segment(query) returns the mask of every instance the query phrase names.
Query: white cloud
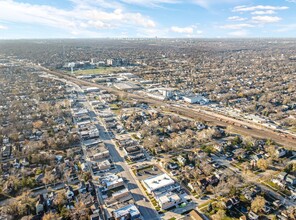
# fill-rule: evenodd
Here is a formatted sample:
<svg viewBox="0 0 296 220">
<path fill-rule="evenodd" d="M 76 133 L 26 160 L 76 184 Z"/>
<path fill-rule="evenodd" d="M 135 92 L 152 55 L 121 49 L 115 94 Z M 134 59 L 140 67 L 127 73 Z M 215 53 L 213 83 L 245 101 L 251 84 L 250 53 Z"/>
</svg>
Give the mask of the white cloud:
<svg viewBox="0 0 296 220">
<path fill-rule="evenodd" d="M 171 29 L 172 32 L 179 33 L 183 33 L 184 35 L 184 33 L 188 34 L 192 34 L 194 31 L 193 27 L 182 27 L 172 26 Z"/>
<path fill-rule="evenodd" d="M 152 7 L 156 7 L 162 4 L 173 4 L 180 3 L 180 1 L 178 0 L 121 0 L 121 2 L 129 4 L 134 4 L 143 6 Z"/>
<path fill-rule="evenodd" d="M 281 25 L 280 24 L 279 29 L 276 30 L 276 32 L 287 32 L 296 31 L 296 24 L 284 24 L 286 25 Z"/>
<path fill-rule="evenodd" d="M 248 19 L 246 18 L 245 18 L 237 16 L 232 16 L 227 18 L 229 19 L 227 20 L 234 21 L 244 21 Z"/>
<path fill-rule="evenodd" d="M 292 3 L 296 3 L 296 0 L 285 0 L 288 2 Z"/>
<path fill-rule="evenodd" d="M 123 5 L 117 1 L 115 0 L 68 0 L 71 2 L 75 5 L 76 8 L 83 9 L 92 9 L 95 7 L 103 8 L 114 9 L 123 8 Z"/>
<path fill-rule="evenodd" d="M 280 10 L 286 10 L 290 8 L 286 6 L 274 6 L 262 5 L 252 6 L 248 6 L 242 5 L 244 6 L 237 6 L 232 10 L 235 12 L 249 12 L 259 10 L 275 10 L 273 11 Z"/>
<path fill-rule="evenodd" d="M 270 23 L 274 23 L 278 22 L 282 20 L 280 17 L 274 16 L 254 16 L 253 18 L 252 16 L 252 20 L 254 23 L 265 24 Z"/>
<path fill-rule="evenodd" d="M 255 27 L 254 25 L 245 23 L 240 23 L 242 24 L 229 24 L 220 26 L 220 28 L 227 29 L 235 29 L 250 28 Z"/>
<path fill-rule="evenodd" d="M 269 14 L 273 14 L 277 13 L 273 10 L 266 10 L 264 11 L 254 11 L 250 14 L 257 15 L 263 15 Z"/>
<path fill-rule="evenodd" d="M 168 4 L 187 3 L 191 3 L 196 4 L 202 7 L 207 8 L 210 6 L 218 4 L 237 4 L 242 2 L 246 2 L 246 0 L 120 0 L 120 2 L 129 4 L 133 4 L 150 7 L 153 6 L 151 7 L 159 6 L 163 4 Z M 78 1 L 80 0 L 76 0 L 74 1 Z M 99 1 L 103 1 L 105 0 L 101 0 Z M 96 1 L 98 0 L 94 0 Z"/>
<path fill-rule="evenodd" d="M 138 31 L 137 32 L 136 36 L 139 37 L 147 37 L 151 38 L 158 37 L 170 37 L 171 34 L 170 33 L 169 34 L 170 30 L 169 28 L 140 28 L 136 30 Z"/>
<path fill-rule="evenodd" d="M 235 37 L 244 37 L 248 36 L 249 33 L 245 30 L 239 30 L 237 31 L 236 31 L 228 33 L 230 36 Z"/>
<path fill-rule="evenodd" d="M 67 30 L 70 33 L 80 33 L 83 31 L 93 31 L 93 29 L 107 29 L 125 27 L 133 27 L 137 28 L 142 27 L 150 28 L 156 26 L 155 22 L 148 17 L 138 13 L 130 12 L 126 11 L 122 8 L 111 8 L 111 10 L 107 10 L 103 8 L 96 7 L 92 7 L 92 5 L 88 5 L 89 0 L 84 0 L 80 1 L 76 0 L 70 0 L 74 3 L 73 8 L 69 9 L 61 9 L 50 6 L 17 2 L 12 0 L 0 0 L 0 20 L 19 23 L 34 24 L 53 27 Z M 107 2 L 103 0 L 94 0 L 93 3 L 104 2 Z"/>
<path fill-rule="evenodd" d="M 190 1 L 202 7 L 207 8 L 213 5 L 220 4 L 237 4 L 243 2 L 245 2 L 245 0 L 192 0 Z"/>
<path fill-rule="evenodd" d="M 4 30 L 9 28 L 8 27 L 3 25 L 0 25 L 0 30 Z"/>
</svg>

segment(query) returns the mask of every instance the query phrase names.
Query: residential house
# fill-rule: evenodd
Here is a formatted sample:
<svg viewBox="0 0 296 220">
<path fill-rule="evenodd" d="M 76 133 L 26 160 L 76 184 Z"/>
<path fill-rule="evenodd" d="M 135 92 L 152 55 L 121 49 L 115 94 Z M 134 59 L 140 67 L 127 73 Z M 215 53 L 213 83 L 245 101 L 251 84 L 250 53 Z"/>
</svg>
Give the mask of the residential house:
<svg viewBox="0 0 296 220">
<path fill-rule="evenodd" d="M 178 161 L 183 167 L 186 163 L 186 159 L 181 155 L 180 154 L 177 158 Z"/>
<path fill-rule="evenodd" d="M 282 148 L 278 148 L 275 150 L 276 156 L 280 158 L 280 157 L 284 157 L 285 156 L 287 152 L 286 149 Z"/>
</svg>

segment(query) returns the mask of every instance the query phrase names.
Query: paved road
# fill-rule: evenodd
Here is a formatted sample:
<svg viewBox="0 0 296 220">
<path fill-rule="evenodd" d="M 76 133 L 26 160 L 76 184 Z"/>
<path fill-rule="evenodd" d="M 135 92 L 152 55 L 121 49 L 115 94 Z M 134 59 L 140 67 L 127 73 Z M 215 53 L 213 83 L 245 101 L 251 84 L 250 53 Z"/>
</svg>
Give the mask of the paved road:
<svg viewBox="0 0 296 220">
<path fill-rule="evenodd" d="M 125 161 L 119 153 L 116 148 L 114 143 L 109 134 L 102 124 L 104 123 L 99 123 L 97 119 L 97 112 L 93 108 L 87 100 L 87 107 L 89 110 L 92 121 L 97 122 L 95 124 L 99 131 L 99 135 L 101 139 L 105 144 L 108 149 L 113 161 L 117 165 L 119 172 L 119 176 L 123 177 L 127 182 L 127 186 L 133 197 L 141 213 L 145 220 L 155 220 L 159 219 L 158 214 L 149 201 L 144 195 L 144 194 L 139 187 L 135 179 Z"/>
<path fill-rule="evenodd" d="M 141 213 L 145 220 L 155 220 L 159 219 L 158 214 L 155 209 L 151 206 L 150 202 L 147 202 L 148 200 L 144 195 L 143 193 L 137 184 L 137 183 L 135 179 L 131 173 L 132 172 L 127 165 L 124 160 L 120 155 L 110 137 L 103 126 L 99 125 L 97 125 L 98 128 L 100 132 L 100 136 L 108 148 L 114 163 L 118 166 L 119 166 L 119 170 L 123 171 L 119 172 L 119 176 L 120 176 L 127 180 L 127 184 L 128 188 L 132 194 L 133 197 L 138 206 Z M 145 197 L 145 201 L 143 200 Z"/>
</svg>

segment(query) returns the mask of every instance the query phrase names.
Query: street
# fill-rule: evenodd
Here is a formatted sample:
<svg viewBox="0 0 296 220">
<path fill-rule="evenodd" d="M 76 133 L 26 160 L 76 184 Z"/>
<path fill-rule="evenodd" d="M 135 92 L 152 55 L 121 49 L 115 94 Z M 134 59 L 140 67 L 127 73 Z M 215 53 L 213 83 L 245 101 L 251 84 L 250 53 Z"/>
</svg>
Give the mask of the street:
<svg viewBox="0 0 296 220">
<path fill-rule="evenodd" d="M 138 185 L 135 178 L 133 177 L 131 169 L 129 168 L 124 159 L 116 149 L 115 144 L 104 126 L 102 126 L 102 120 L 98 121 L 97 117 L 97 113 L 87 99 L 87 106 L 89 110 L 91 119 L 95 122 L 95 124 L 99 131 L 100 138 L 105 144 L 108 149 L 112 159 L 118 170 L 118 175 L 125 179 L 127 183 L 127 186 L 133 197 L 141 213 L 145 220 L 155 220 L 159 219 L 158 214 L 144 194 Z M 99 199 L 102 204 L 102 200 L 100 197 Z M 101 121 L 101 123 L 98 122 Z"/>
</svg>

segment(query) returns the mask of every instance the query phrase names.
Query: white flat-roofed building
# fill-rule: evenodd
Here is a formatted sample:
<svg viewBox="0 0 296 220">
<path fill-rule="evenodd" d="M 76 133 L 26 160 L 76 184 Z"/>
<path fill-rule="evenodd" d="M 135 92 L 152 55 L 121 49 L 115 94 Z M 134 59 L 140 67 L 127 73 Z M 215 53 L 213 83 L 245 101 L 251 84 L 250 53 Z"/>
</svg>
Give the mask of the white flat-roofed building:
<svg viewBox="0 0 296 220">
<path fill-rule="evenodd" d="M 99 130 L 95 128 L 95 129 L 88 130 L 84 130 L 80 132 L 81 138 L 84 139 L 94 138 L 99 137 Z"/>
<path fill-rule="evenodd" d="M 84 108 L 74 108 L 72 109 L 75 116 L 83 115 L 84 114 L 88 114 L 88 110 Z"/>
<path fill-rule="evenodd" d="M 165 100 L 170 98 L 174 96 L 177 90 L 178 89 L 172 88 L 167 88 L 161 87 L 163 88 L 153 88 L 147 89 L 147 94 L 148 96 L 153 98 L 156 99 L 161 100 Z"/>
<path fill-rule="evenodd" d="M 76 78 L 81 79 L 90 79 L 94 77 L 91 75 L 79 75 L 81 76 L 76 76 Z"/>
<path fill-rule="evenodd" d="M 141 89 L 141 87 L 133 83 L 129 82 L 119 82 L 121 83 L 116 83 L 115 82 L 114 87 L 120 90 L 128 91 L 129 90 L 137 90 Z"/>
<path fill-rule="evenodd" d="M 102 184 L 106 187 L 105 188 L 109 190 L 120 186 L 124 185 L 124 183 L 123 179 L 118 177 L 118 176 L 114 174 L 111 174 L 105 177 L 101 180 Z"/>
<path fill-rule="evenodd" d="M 159 204 L 162 209 L 168 209 L 175 206 L 180 204 L 182 201 L 182 200 L 178 194 L 170 192 L 171 193 L 167 193 L 162 195 L 158 197 L 156 197 L 156 201 L 157 200 Z"/>
<path fill-rule="evenodd" d="M 88 93 L 93 92 L 98 92 L 101 90 L 99 88 L 95 87 L 89 87 L 85 89 L 84 88 L 84 92 Z"/>
<path fill-rule="evenodd" d="M 124 182 L 122 178 L 118 178 L 118 179 L 108 182 L 106 182 L 106 187 L 109 189 L 111 189 L 124 185 Z"/>
<path fill-rule="evenodd" d="M 108 158 L 110 154 L 109 155 L 109 151 L 106 147 L 104 143 L 99 143 L 101 144 L 96 144 L 91 147 L 88 147 L 84 150 L 86 150 L 86 159 L 90 161 L 98 161 L 98 160 L 102 161 L 102 159 Z"/>
<path fill-rule="evenodd" d="M 90 139 L 83 141 L 83 143 L 86 147 L 90 147 L 95 145 L 99 145 L 97 144 L 102 143 L 102 140 L 99 138 L 92 138 L 94 139 Z"/>
<path fill-rule="evenodd" d="M 202 96 L 185 96 L 183 97 L 184 101 L 185 101 L 192 104 L 195 103 L 203 104 L 207 104 L 209 101 L 208 99 Z"/>
<path fill-rule="evenodd" d="M 97 153 L 94 155 L 93 156 L 92 160 L 93 159 L 94 160 L 98 160 L 104 158 L 108 158 L 109 156 L 110 155 L 108 150 L 104 150 L 104 151 Z"/>
<path fill-rule="evenodd" d="M 130 204 L 114 211 L 113 212 L 112 214 L 115 220 L 134 220 L 141 219 L 141 215 L 137 207 L 133 204 Z"/>
<path fill-rule="evenodd" d="M 130 196 L 130 191 L 126 188 L 123 189 L 118 191 L 117 191 L 113 193 L 112 194 L 112 198 L 116 200 L 117 200 L 124 197 Z"/>
<path fill-rule="evenodd" d="M 110 164 L 109 160 L 105 160 L 103 161 L 102 161 L 98 163 L 97 164 L 99 169 L 102 170 L 110 169 L 111 167 L 111 162 Z"/>
<path fill-rule="evenodd" d="M 155 176 L 142 181 L 144 186 L 151 195 L 151 193 L 158 194 L 159 194 L 165 191 L 169 192 L 175 189 L 177 189 L 181 187 L 177 184 L 176 184 L 174 180 L 170 178 L 167 174 L 160 174 L 162 175 Z"/>
<path fill-rule="evenodd" d="M 147 93 L 148 96 L 155 99 L 162 100 L 162 101 L 166 99 L 165 98 L 162 94 L 157 94 Z"/>
<path fill-rule="evenodd" d="M 119 75 L 122 77 L 129 79 L 136 78 L 140 78 L 138 76 L 132 73 L 120 73 Z"/>
</svg>

